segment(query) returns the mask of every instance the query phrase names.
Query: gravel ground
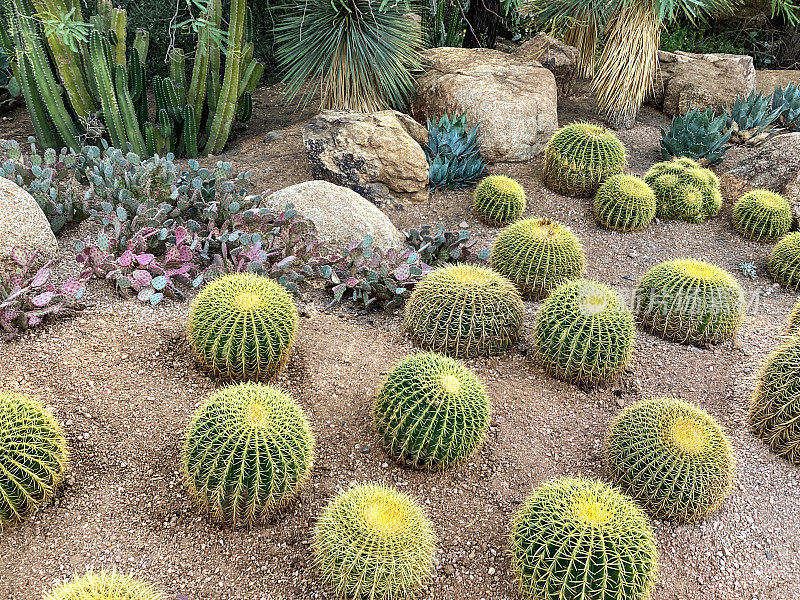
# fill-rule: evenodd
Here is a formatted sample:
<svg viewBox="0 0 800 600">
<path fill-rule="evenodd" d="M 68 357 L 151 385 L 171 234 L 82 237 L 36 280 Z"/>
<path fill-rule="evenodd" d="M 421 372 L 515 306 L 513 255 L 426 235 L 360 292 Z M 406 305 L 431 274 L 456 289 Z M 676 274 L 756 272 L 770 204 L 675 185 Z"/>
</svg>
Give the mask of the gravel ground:
<svg viewBox="0 0 800 600">
<path fill-rule="evenodd" d="M 180 450 L 191 413 L 216 386 L 192 364 L 183 333 L 188 303 L 172 303 L 152 309 L 114 296 L 102 283 L 91 284 L 95 306 L 76 319 L 61 321 L 1 347 L 0 386 L 39 397 L 64 424 L 73 458 L 69 476 L 57 499 L 27 523 L 0 534 L 0 600 L 33 600 L 75 571 L 112 566 L 150 580 L 172 600 L 301 600 L 332 597 L 312 568 L 309 546 L 314 520 L 330 497 L 354 482 L 383 481 L 412 494 L 428 509 L 440 540 L 434 576 L 420 599 L 508 600 L 518 598 L 506 549 L 508 523 L 530 489 L 548 478 L 569 475 L 603 476 L 602 441 L 608 423 L 620 409 L 641 398 L 668 394 L 697 403 L 717 418 L 730 435 L 737 459 L 737 480 L 732 495 L 717 514 L 694 526 L 654 521 L 661 565 L 654 600 L 796 600 L 800 593 L 800 470 L 773 455 L 747 431 L 746 408 L 759 365 L 783 336 L 783 324 L 797 296 L 773 285 L 764 274 L 770 247 L 744 241 L 730 226 L 730 211 L 740 183 L 724 179 L 726 203 L 720 215 L 700 227 L 678 222 L 655 223 L 642 233 L 619 234 L 597 228 L 589 201 L 556 196 L 543 188 L 536 163 L 491 165 L 491 171 L 517 177 L 528 193 L 527 215 L 552 217 L 570 225 L 586 246 L 589 276 L 608 283 L 628 298 L 636 280 L 659 261 L 684 256 L 708 259 L 736 274 L 751 299 L 747 317 L 736 340 L 706 349 L 677 345 L 638 332 L 634 363 L 618 383 L 589 392 L 549 378 L 531 358 L 532 327 L 539 304 L 527 302 L 527 323 L 520 343 L 505 356 L 467 361 L 486 384 L 495 410 L 487 442 L 471 461 L 453 470 L 431 473 L 408 470 L 393 463 L 381 448 L 371 424 L 370 405 L 383 376 L 412 349 L 396 317 L 341 308 L 325 312 L 326 296 L 311 289 L 302 300 L 298 340 L 288 367 L 279 381 L 303 406 L 313 423 L 320 453 L 312 477 L 298 501 L 266 525 L 247 530 L 221 529 L 198 515 L 180 479 Z M 274 189 L 309 179 L 297 123 L 304 115 L 271 115 L 252 127 L 226 155 L 236 167 L 254 169 L 253 190 Z M 388 214 L 399 228 L 437 222 L 469 225 L 480 246 L 488 246 L 498 231 L 475 222 L 469 191 L 434 194 L 430 202 Z M 642 172 L 658 158 L 658 128 L 665 118 L 645 108 L 636 127 L 620 135 L 630 150 L 632 172 Z M 581 98 L 562 106 L 561 122 L 593 116 Z M 75 230 L 61 235 L 62 274 L 73 269 L 69 251 Z M 759 278 L 743 279 L 737 265 L 753 260 Z M 262 138 L 277 122 L 286 129 L 268 144 Z M 266 111 L 270 91 L 256 101 Z"/>
</svg>

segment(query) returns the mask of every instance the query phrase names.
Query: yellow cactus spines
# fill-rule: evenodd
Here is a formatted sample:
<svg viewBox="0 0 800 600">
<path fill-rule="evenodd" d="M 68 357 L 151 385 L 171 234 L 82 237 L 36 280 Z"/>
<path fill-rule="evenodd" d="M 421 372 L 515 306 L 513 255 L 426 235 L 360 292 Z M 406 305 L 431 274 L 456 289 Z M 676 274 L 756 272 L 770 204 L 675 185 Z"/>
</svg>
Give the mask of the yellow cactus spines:
<svg viewBox="0 0 800 600">
<path fill-rule="evenodd" d="M 641 178 L 631 175 L 620 174 L 607 179 L 599 188 L 594 200 L 594 211 L 597 221 L 606 228 L 622 232 L 635 231 L 642 229 L 648 225 L 655 216 L 656 208 L 656 197 L 652 189 Z"/>
<path fill-rule="evenodd" d="M 88 572 L 84 575 L 76 576 L 70 581 L 58 585 L 51 592 L 44 595 L 44 600 L 166 600 L 166 596 L 160 593 L 147 583 L 130 575 L 125 575 L 113 570 L 105 571 Z"/>
<path fill-rule="evenodd" d="M 700 223 L 717 214 L 722 207 L 722 198 L 718 177 L 709 169 L 704 168 L 691 159 L 681 157 L 665 162 L 656 163 L 645 175 L 644 181 L 653 189 L 656 197 L 656 216 L 662 219 L 676 219 L 694 223 Z"/>
<path fill-rule="evenodd" d="M 743 320 L 746 304 L 742 288 L 733 276 L 724 270 L 707 262 L 690 259 L 679 259 L 657 264 L 643 278 L 637 288 L 635 298 L 635 310 L 638 322 L 644 330 L 666 339 L 688 344 L 702 345 L 708 343 L 716 344 L 735 336 Z"/>
<path fill-rule="evenodd" d="M 374 408 L 376 429 L 389 453 L 396 458 L 419 468 L 448 467 L 467 458 L 481 445 L 490 421 L 491 405 L 485 389 L 475 374 L 459 361 L 436 353 L 418 353 L 404 360 L 391 371 L 377 396 Z"/>
<path fill-rule="evenodd" d="M 787 323 L 787 330 L 790 335 L 797 335 L 800 331 L 800 300 L 794 306 L 789 316 Z"/>
<path fill-rule="evenodd" d="M 365 484 L 353 487 L 334 498 L 322 512 L 315 528 L 313 546 L 316 564 L 322 577 L 331 587 L 338 597 L 369 600 L 396 600 L 412 595 L 430 579 L 437 542 L 432 524 L 419 504 L 409 496 L 381 484 Z"/>
<path fill-rule="evenodd" d="M 581 243 L 575 234 L 562 224 L 547 218 L 521 220 L 509 226 L 502 231 L 495 242 L 491 252 L 491 265 L 497 272 L 506 277 L 516 285 L 523 295 L 536 299 L 545 297 L 554 289 L 565 282 L 582 277 L 586 267 L 586 257 Z"/>
<path fill-rule="evenodd" d="M 787 200 L 782 196 L 768 190 L 758 189 L 746 193 L 738 200 L 733 209 L 733 225 L 744 237 L 757 242 L 772 242 L 787 234 L 792 224 L 792 210 Z"/>
<path fill-rule="evenodd" d="M 296 309 L 288 292 L 274 281 L 252 273 L 238 273 L 224 276 L 210 283 L 197 296 L 191 306 L 188 322 L 188 337 L 197 362 L 215 377 L 231 381 L 268 380 L 275 376 L 286 364 L 296 333 L 298 317 Z"/>
<path fill-rule="evenodd" d="M 543 165 L 543 175 L 546 186 L 557 193 L 569 196 L 593 196 L 602 182 L 609 177 L 623 172 L 627 161 L 625 147 L 613 132 L 597 125 L 577 122 L 563 127 L 552 136 L 545 149 Z"/>
<path fill-rule="evenodd" d="M 514 344 L 519 337 L 524 316 L 524 304 L 514 284 L 491 269 L 464 264 L 441 267 L 428 274 L 415 288 L 405 308 L 404 327 L 411 337 L 421 348 L 460 358 L 491 355 L 501 353 Z"/>
<path fill-rule="evenodd" d="M 642 509 L 615 489 L 601 482 L 582 478 L 565 478 L 550 481 L 534 489 L 512 522 L 510 540 L 512 563 L 523 598 L 535 600 L 648 600 L 658 573 L 658 554 L 655 546 L 653 532 Z"/>
<path fill-rule="evenodd" d="M 314 456 L 315 441 L 309 423 L 301 407 L 286 393 L 273 386 L 249 382 L 223 388 L 210 396 L 198 410 L 189 427 L 183 455 L 185 480 L 192 497 L 213 520 L 224 524 L 249 526 L 267 520 L 286 503 L 295 497 L 311 472 Z"/>
<path fill-rule="evenodd" d="M 774 279 L 779 283 L 786 287 L 796 290 L 800 290 L 800 232 L 792 232 L 781 238 L 773 249 L 768 261 L 768 270 Z"/>
<path fill-rule="evenodd" d="M 768 445 L 772 451 L 795 464 L 800 466 L 800 337 L 793 336 L 774 351 L 768 358 L 759 376 L 758 382 L 750 402 L 749 421 L 752 429 L 756 436 Z"/>
<path fill-rule="evenodd" d="M 699 407 L 673 398 L 656 398 L 638 402 L 622 411 L 611 424 L 605 438 L 605 455 L 611 481 L 626 493 L 644 505 L 651 514 L 662 519 L 675 519 L 689 522 L 703 519 L 717 510 L 731 491 L 734 477 L 735 461 L 729 440 L 714 418 Z"/>
<path fill-rule="evenodd" d="M 52 415 L 38 402 L 18 393 L 0 390 L 0 530 L 25 520 L 39 508 L 51 500 L 63 478 L 68 462 L 68 454 L 66 440 L 60 425 Z"/>
<path fill-rule="evenodd" d="M 526 208 L 526 198 L 524 190 L 517 182 L 510 178 L 502 175 L 492 175 L 483 179 L 476 188 L 473 201 L 474 209 L 481 219 L 490 225 L 497 226 L 503 226 L 520 218 Z"/>
<path fill-rule="evenodd" d="M 578 280 L 563 285 L 555 290 L 544 303 L 534 330 L 534 340 L 537 356 L 547 371 L 557 377 L 584 386 L 594 386 L 618 376 L 630 362 L 634 349 L 635 329 L 633 317 L 619 296 L 607 286 L 590 280 Z"/>
</svg>

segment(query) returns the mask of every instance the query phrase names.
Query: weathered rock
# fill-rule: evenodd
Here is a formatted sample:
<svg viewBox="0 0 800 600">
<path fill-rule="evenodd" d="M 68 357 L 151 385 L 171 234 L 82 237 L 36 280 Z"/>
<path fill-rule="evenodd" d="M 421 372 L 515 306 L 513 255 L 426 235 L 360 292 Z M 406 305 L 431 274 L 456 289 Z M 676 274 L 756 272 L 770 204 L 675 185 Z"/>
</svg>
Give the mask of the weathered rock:
<svg viewBox="0 0 800 600">
<path fill-rule="evenodd" d="M 302 127 L 303 140 L 313 176 L 352 189 L 379 206 L 387 204 L 398 207 L 407 202 L 421 202 L 428 200 L 428 164 L 421 144 L 427 143 L 427 130 L 410 117 L 396 111 L 384 111 L 368 114 L 345 111 L 324 111 Z"/>
<path fill-rule="evenodd" d="M 523 161 L 531 159 L 543 151 L 547 141 L 558 128 L 557 109 L 557 87 L 553 73 L 534 60 L 487 49 L 471 49 L 444 47 L 427 50 L 424 55 L 431 68 L 416 81 L 416 92 L 412 102 L 412 113 L 421 123 L 428 116 L 440 116 L 444 113 L 459 115 L 465 113 L 470 124 L 480 123 L 481 154 L 488 161 Z"/>
<path fill-rule="evenodd" d="M 315 180 L 294 185 L 272 193 L 263 202 L 264 206 L 275 211 L 283 209 L 287 204 L 293 204 L 295 208 L 314 223 L 321 238 L 329 242 L 336 247 L 344 246 L 353 241 L 361 241 L 367 233 L 373 237 L 375 245 L 382 248 L 397 248 L 403 245 L 404 237 L 383 212 L 363 197 L 351 189 L 320 180 Z"/>
<path fill-rule="evenodd" d="M 536 61 L 552 72 L 555 78 L 560 97 L 567 97 L 571 94 L 573 85 L 578 73 L 579 50 L 545 33 L 541 32 L 521 45 L 514 51 L 514 55 L 524 59 Z"/>
<path fill-rule="evenodd" d="M 10 257 L 11 252 L 16 246 L 29 253 L 38 250 L 38 262 L 43 263 L 54 258 L 58 249 L 58 244 L 45 215 L 32 196 L 26 191 L 10 180 L 0 177 L 0 276 L 15 272 L 16 265 Z"/>
<path fill-rule="evenodd" d="M 800 86 L 800 70 L 756 70 L 756 91 L 765 95 L 772 94 L 777 86 L 784 87 L 789 83 L 793 83 Z"/>
<path fill-rule="evenodd" d="M 665 114 L 672 116 L 683 114 L 693 108 L 705 109 L 710 107 L 719 112 L 733 104 L 738 96 L 747 95 L 755 88 L 756 76 L 752 57 L 727 54 L 696 54 L 681 52 L 673 53 L 658 51 L 660 71 L 656 78 L 653 94 L 647 99 L 647 103 L 663 110 Z"/>
</svg>

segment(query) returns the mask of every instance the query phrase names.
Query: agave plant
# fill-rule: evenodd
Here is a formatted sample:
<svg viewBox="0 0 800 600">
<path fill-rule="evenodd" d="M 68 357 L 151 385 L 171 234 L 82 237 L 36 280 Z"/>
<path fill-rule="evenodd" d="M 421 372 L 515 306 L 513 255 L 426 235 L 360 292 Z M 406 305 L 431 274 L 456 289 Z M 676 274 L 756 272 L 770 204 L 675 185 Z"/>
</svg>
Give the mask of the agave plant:
<svg viewBox="0 0 800 600">
<path fill-rule="evenodd" d="M 750 146 L 758 146 L 771 136 L 778 132 L 782 129 L 772 127 L 781 116 L 783 107 L 774 108 L 772 95 L 765 96 L 754 91 L 746 97 L 739 97 L 728 113 L 726 129 L 730 135 L 730 142 Z"/>
<path fill-rule="evenodd" d="M 780 109 L 780 121 L 783 126 L 793 129 L 800 129 L 800 86 L 797 86 L 793 83 L 789 83 L 784 87 L 776 86 L 772 98 L 772 109 Z"/>
<path fill-rule="evenodd" d="M 711 108 L 701 111 L 695 108 L 690 110 L 684 115 L 679 115 L 673 118 L 669 130 L 661 129 L 661 154 L 667 160 L 676 157 L 684 156 L 696 161 L 704 161 L 708 164 L 713 165 L 721 162 L 730 147 L 728 143 L 731 136 L 731 131 L 724 132 L 728 122 L 726 114 L 716 115 Z"/>
<path fill-rule="evenodd" d="M 430 168 L 429 178 L 432 191 L 439 188 L 458 189 L 467 186 L 475 181 L 483 174 L 486 164 L 480 156 L 477 138 L 479 125 L 469 128 L 466 121 L 466 114 L 456 117 L 451 117 L 445 114 L 439 120 L 428 118 L 427 123 L 429 140 L 424 149 Z"/>
</svg>

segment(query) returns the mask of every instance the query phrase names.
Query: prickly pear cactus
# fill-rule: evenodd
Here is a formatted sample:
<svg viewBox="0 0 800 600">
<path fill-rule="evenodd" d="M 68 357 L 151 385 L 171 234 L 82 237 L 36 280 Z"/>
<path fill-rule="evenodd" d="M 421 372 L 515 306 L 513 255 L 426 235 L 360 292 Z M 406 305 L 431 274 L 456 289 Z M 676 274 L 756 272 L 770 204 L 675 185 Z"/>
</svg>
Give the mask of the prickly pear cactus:
<svg viewBox="0 0 800 600">
<path fill-rule="evenodd" d="M 512 522 L 510 540 L 513 567 L 520 585 L 523 598 L 534 600 L 645 600 L 649 597 L 658 572 L 658 557 L 652 530 L 643 511 L 631 500 L 604 483 L 582 478 L 564 478 L 550 481 L 534 489 Z"/>
<path fill-rule="evenodd" d="M 158 592 L 150 585 L 130 575 L 124 575 L 112 570 L 112 571 L 89 572 L 81 576 L 76 576 L 73 580 L 60 584 L 50 593 L 44 595 L 44 600 L 166 600 L 166 596 Z"/>
<path fill-rule="evenodd" d="M 729 440 L 714 418 L 698 407 L 673 398 L 656 398 L 638 402 L 622 411 L 610 426 L 605 441 L 605 455 L 610 477 L 613 483 L 642 504 L 657 518 L 694 522 L 716 512 L 730 492 L 733 484 L 735 464 Z"/>
<path fill-rule="evenodd" d="M 287 362 L 296 331 L 298 318 L 296 309 L 289 294 L 275 281 L 250 273 L 236 273 L 219 278 L 208 285 L 198 294 L 191 307 L 188 322 L 188 337 L 197 362 L 213 375 L 225 380 L 241 381 L 250 380 L 268 380 L 278 373 Z"/>
<path fill-rule="evenodd" d="M 553 289 L 566 282 L 583 276 L 586 266 L 585 254 L 579 239 L 564 225 L 546 218 L 521 220 L 505 228 L 497 238 L 491 252 L 491 265 L 497 272 L 506 277 L 515 284 L 523 295 L 537 299 L 547 296 Z"/>
<path fill-rule="evenodd" d="M 679 259 L 657 264 L 646 274 L 637 287 L 634 304 L 637 319 L 642 328 L 665 339 L 694 345 L 715 344 L 734 337 L 740 326 L 744 316 L 746 305 L 742 289 L 734 277 L 724 270 L 707 262 L 690 259 Z"/>
<path fill-rule="evenodd" d="M 51 500 L 64 475 L 68 461 L 68 455 L 65 437 L 60 426 L 53 416 L 38 402 L 14 392 L 0 390 L 0 530 L 24 520 L 32 515 L 37 509 Z"/>
<path fill-rule="evenodd" d="M 411 595 L 426 583 L 430 578 L 437 541 L 431 523 L 420 506 L 409 496 L 380 484 L 365 484 L 356 486 L 334 498 L 322 512 L 315 528 L 313 547 L 317 566 L 323 579 L 329 584 L 338 597 L 371 600 L 397 600 Z"/>
<path fill-rule="evenodd" d="M 526 208 L 526 198 L 524 190 L 517 182 L 510 178 L 502 175 L 492 175 L 483 179 L 477 187 L 475 191 L 473 203 L 474 209 L 481 219 L 492 226 L 503 226 L 520 218 Z"/>
<path fill-rule="evenodd" d="M 781 238 L 773 249 L 767 264 L 768 270 L 775 280 L 786 287 L 796 290 L 800 290 L 800 232 L 792 232 Z"/>
<path fill-rule="evenodd" d="M 596 125 L 578 122 L 565 126 L 555 133 L 549 141 L 545 150 L 543 168 L 544 181 L 548 188 L 560 194 L 571 196 L 593 196 L 602 182 L 609 177 L 623 172 L 627 161 L 625 147 L 612 131 Z"/>
<path fill-rule="evenodd" d="M 609 229 L 623 232 L 636 231 L 645 228 L 654 218 L 656 210 L 656 197 L 652 189 L 641 178 L 631 175 L 620 174 L 609 178 L 600 187 L 595 197 L 594 206 L 595 217 L 600 224 Z"/>
<path fill-rule="evenodd" d="M 519 337 L 524 315 L 524 306 L 521 298 L 513 283 L 490 269 L 462 264 L 439 268 L 427 275 L 415 288 L 405 308 L 404 327 L 414 341 L 422 348 L 458 358 L 493 355 L 504 351 L 515 343 Z"/>
<path fill-rule="evenodd" d="M 735 227 L 744 237 L 757 242 L 774 242 L 788 232 L 792 224 L 792 210 L 787 200 L 782 196 L 768 190 L 758 189 L 745 193 L 736 203 L 733 209 L 733 223 Z"/>
<path fill-rule="evenodd" d="M 459 361 L 436 353 L 420 353 L 407 358 L 392 370 L 377 396 L 374 408 L 376 429 L 389 453 L 396 458 L 419 468 L 428 468 L 453 465 L 468 457 L 481 445 L 490 421 L 491 406 L 486 391 L 474 373 Z"/>
<path fill-rule="evenodd" d="M 578 280 L 563 285 L 555 290 L 543 304 L 534 332 L 534 342 L 538 358 L 548 372 L 559 378 L 584 386 L 593 386 L 618 376 L 630 362 L 634 348 L 635 329 L 633 317 L 618 295 L 607 286 L 590 280 Z"/>
<path fill-rule="evenodd" d="M 656 214 L 660 219 L 675 219 L 695 223 L 702 222 L 718 213 L 722 205 L 722 197 L 717 176 L 709 169 L 704 168 L 690 158 L 683 157 L 664 162 L 656 163 L 646 174 L 644 180 L 654 191 L 657 203 Z"/>
<path fill-rule="evenodd" d="M 302 409 L 288 394 L 273 386 L 249 382 L 223 388 L 210 396 L 197 412 L 190 425 L 184 450 L 184 475 L 192 497 L 213 520 L 227 524 L 248 526 L 265 521 L 297 494 L 311 472 L 314 456 L 314 438 L 308 421 Z"/>
</svg>

